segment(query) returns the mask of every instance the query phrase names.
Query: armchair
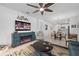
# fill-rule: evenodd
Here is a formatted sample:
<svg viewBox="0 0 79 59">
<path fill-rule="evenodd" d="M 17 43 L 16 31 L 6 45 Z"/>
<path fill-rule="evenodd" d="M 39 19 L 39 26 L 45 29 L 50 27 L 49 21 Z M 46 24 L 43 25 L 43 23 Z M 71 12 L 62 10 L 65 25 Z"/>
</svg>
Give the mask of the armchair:
<svg viewBox="0 0 79 59">
<path fill-rule="evenodd" d="M 68 42 L 69 44 L 68 45 L 70 56 L 79 56 L 79 42 L 75 41 L 70 41 Z"/>
</svg>

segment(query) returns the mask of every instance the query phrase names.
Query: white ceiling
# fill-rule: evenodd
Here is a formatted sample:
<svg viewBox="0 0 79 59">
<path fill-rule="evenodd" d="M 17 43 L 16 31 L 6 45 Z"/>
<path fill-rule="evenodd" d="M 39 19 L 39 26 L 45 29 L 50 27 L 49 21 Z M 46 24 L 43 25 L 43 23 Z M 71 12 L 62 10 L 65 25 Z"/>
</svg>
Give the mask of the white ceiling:
<svg viewBox="0 0 79 59">
<path fill-rule="evenodd" d="M 37 9 L 29 6 L 28 6 L 24 3 L 2 3 L 1 5 L 5 6 L 12 9 L 22 12 L 34 17 L 38 18 L 43 19 L 51 23 L 55 23 L 52 21 L 56 21 L 57 22 L 59 20 L 66 19 L 76 15 L 79 14 L 79 3 L 56 3 L 48 8 L 51 9 L 55 12 L 50 12 L 52 13 L 48 12 L 45 12 L 43 16 L 40 14 L 40 12 L 33 14 L 31 13 Z M 30 3 L 33 5 L 40 6 L 36 3 Z M 28 12 L 29 12 L 29 13 L 28 14 Z"/>
</svg>

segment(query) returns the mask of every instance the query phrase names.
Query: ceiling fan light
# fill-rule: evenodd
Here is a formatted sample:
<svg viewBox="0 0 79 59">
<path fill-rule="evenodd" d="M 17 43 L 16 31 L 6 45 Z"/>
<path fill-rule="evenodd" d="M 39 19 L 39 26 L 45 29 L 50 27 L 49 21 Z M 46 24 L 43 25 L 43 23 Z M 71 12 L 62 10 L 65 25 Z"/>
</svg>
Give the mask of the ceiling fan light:
<svg viewBox="0 0 79 59">
<path fill-rule="evenodd" d="M 44 11 L 44 8 L 40 8 L 40 11 Z"/>
</svg>

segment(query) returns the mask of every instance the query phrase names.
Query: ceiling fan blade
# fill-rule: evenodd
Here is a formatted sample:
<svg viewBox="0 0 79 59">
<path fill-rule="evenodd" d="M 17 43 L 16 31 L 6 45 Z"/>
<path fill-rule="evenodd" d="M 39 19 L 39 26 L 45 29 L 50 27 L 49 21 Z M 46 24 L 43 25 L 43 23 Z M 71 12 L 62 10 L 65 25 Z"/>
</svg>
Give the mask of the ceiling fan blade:
<svg viewBox="0 0 79 59">
<path fill-rule="evenodd" d="M 41 15 L 45 14 L 44 13 L 44 11 L 41 11 Z"/>
<path fill-rule="evenodd" d="M 47 3 L 47 5 L 46 3 L 44 7 L 48 7 L 56 3 Z"/>
<path fill-rule="evenodd" d="M 43 7 L 43 3 L 39 3 L 40 7 Z"/>
<path fill-rule="evenodd" d="M 39 11 L 40 10 L 37 10 L 32 13 L 35 13 Z"/>
<path fill-rule="evenodd" d="M 47 9 L 44 10 L 48 12 L 53 12 L 53 10 Z"/>
<path fill-rule="evenodd" d="M 31 7 L 38 8 L 40 7 L 29 4 L 25 4 Z"/>
</svg>

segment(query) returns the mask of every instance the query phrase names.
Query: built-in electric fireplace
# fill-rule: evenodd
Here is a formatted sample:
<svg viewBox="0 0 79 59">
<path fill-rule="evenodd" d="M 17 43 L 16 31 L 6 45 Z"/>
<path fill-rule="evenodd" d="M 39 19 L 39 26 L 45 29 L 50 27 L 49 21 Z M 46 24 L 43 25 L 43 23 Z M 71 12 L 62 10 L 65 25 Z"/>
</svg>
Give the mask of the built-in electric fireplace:
<svg viewBox="0 0 79 59">
<path fill-rule="evenodd" d="M 20 39 L 20 44 L 28 43 L 28 42 L 32 41 L 32 35 L 28 35 L 30 36 L 21 36 Z"/>
<path fill-rule="evenodd" d="M 26 32 L 22 33 L 12 33 L 12 47 L 15 47 L 20 45 L 23 44 L 36 40 L 35 32 Z"/>
</svg>

